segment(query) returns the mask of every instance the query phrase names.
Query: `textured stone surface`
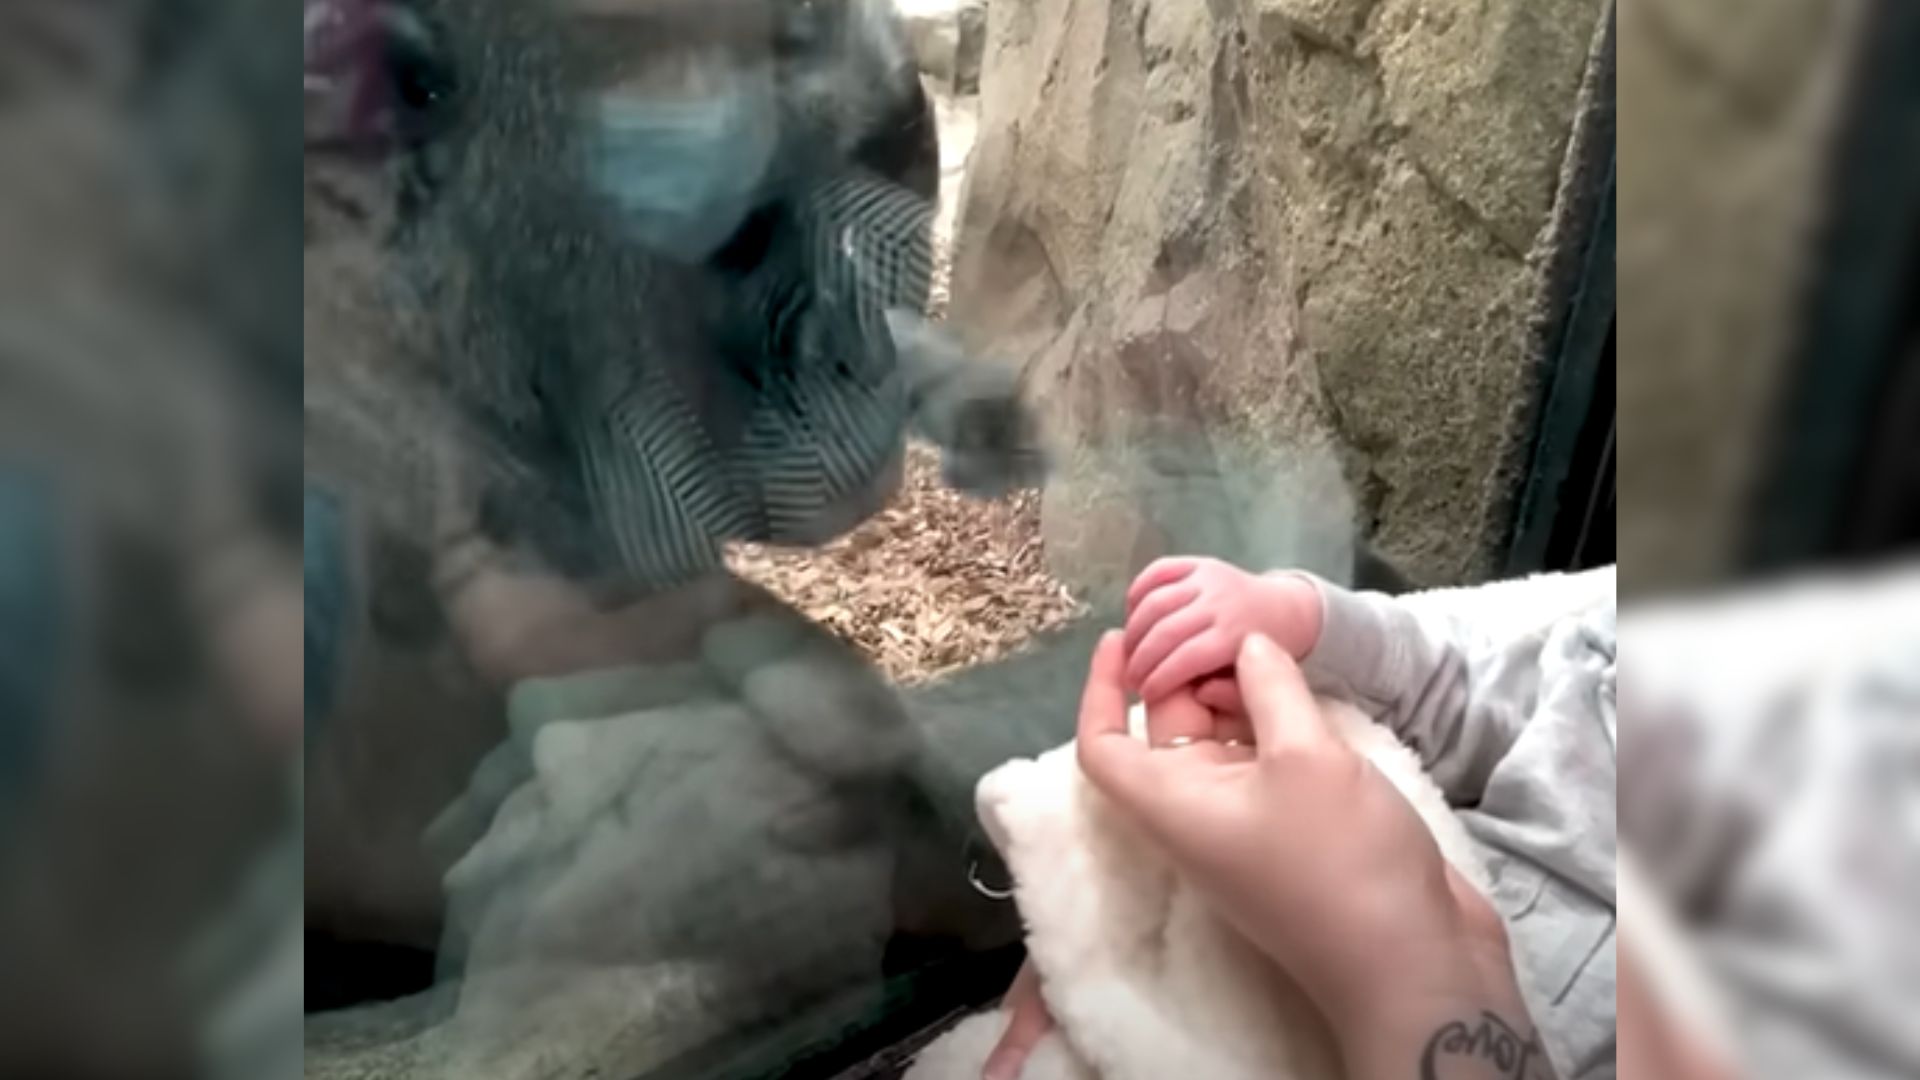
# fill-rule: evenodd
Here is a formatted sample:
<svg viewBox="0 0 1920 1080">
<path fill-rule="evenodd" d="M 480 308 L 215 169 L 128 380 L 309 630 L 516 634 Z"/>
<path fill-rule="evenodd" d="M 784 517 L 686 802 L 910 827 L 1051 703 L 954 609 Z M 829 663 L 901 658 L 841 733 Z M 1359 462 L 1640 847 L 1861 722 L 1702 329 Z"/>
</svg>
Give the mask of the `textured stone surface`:
<svg viewBox="0 0 1920 1080">
<path fill-rule="evenodd" d="M 986 28 L 986 0 L 966 0 L 957 11 L 957 38 L 953 83 L 954 91 L 961 95 L 977 94 L 984 53 Z"/>
<path fill-rule="evenodd" d="M 939 83 L 950 84 L 954 77 L 957 62 L 960 32 L 957 4 L 952 0 L 897 0 L 896 4 L 920 69 L 923 73 Z"/>
<path fill-rule="evenodd" d="M 1641 0 L 1621 7 L 1619 303 L 1632 314 L 1621 326 L 1618 390 L 1621 419 L 1620 485 L 1632 502 L 1619 527 L 1622 594 L 1707 583 L 1726 574 L 1736 550 L 1762 435 L 1775 403 L 1821 168 L 1826 162 L 1841 82 L 1852 69 L 1852 25 L 1864 4 L 1801 0 L 1748 5 L 1732 1 Z"/>
<path fill-rule="evenodd" d="M 920 69 L 943 91 L 962 95 L 977 92 L 984 42 L 986 0 L 896 0 L 896 4 Z"/>
<path fill-rule="evenodd" d="M 1350 48 L 1377 0 L 1255 0 L 1255 12 L 1267 33 L 1282 32 L 1293 33 L 1330 47 Z"/>
<path fill-rule="evenodd" d="M 1101 500 L 1092 487 L 1139 484 L 1100 473 L 1099 461 L 1149 459 L 1126 448 L 1171 440 L 1190 470 L 1209 445 L 1258 446 L 1283 465 L 1331 434 L 1358 502 L 1359 526 L 1423 579 L 1454 582 L 1485 571 L 1493 521 L 1510 483 L 1501 474 L 1524 398 L 1530 251 L 1546 222 L 1578 85 L 1601 11 L 1599 0 L 1500 0 L 1475 6 L 1444 0 L 1220 0 L 1207 4 L 998 0 L 990 7 L 979 138 L 961 212 L 953 287 L 954 320 L 983 345 L 1019 361 L 1076 469 L 1049 491 L 1048 539 L 1070 575 L 1106 577 L 1155 552 L 1205 547 L 1195 513 L 1141 515 L 1128 494 Z M 1163 486 L 1170 477 L 1149 467 L 1138 482 Z M 1301 500 L 1300 515 L 1330 512 Z"/>
<path fill-rule="evenodd" d="M 1481 5 L 1417 0 L 1383 0 L 1373 31 L 1391 122 L 1405 131 L 1401 148 L 1445 200 L 1461 207 L 1513 252 L 1525 252 L 1549 209 L 1572 104 L 1593 32 L 1597 5 L 1584 0 L 1502 0 Z"/>
</svg>

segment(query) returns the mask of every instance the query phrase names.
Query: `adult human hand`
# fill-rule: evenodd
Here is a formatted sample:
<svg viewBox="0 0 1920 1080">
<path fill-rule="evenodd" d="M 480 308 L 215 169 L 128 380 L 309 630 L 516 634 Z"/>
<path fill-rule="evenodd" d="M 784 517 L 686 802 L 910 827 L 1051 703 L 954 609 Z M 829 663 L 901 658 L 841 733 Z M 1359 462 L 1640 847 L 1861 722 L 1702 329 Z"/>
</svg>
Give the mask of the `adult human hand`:
<svg viewBox="0 0 1920 1080">
<path fill-rule="evenodd" d="M 1672 1080 L 1733 1080 L 1738 1074 L 1730 1062 L 1721 1057 L 1714 1046 L 1665 1007 L 1645 976 L 1635 944 L 1623 932 L 1617 942 L 1617 1046 L 1621 1075 L 1666 1077 Z"/>
<path fill-rule="evenodd" d="M 1445 862 L 1429 830 L 1393 785 L 1329 727 L 1293 659 L 1266 637 L 1254 633 L 1240 650 L 1235 671 L 1252 729 L 1251 746 L 1199 737 L 1190 742 L 1170 739 L 1165 732 L 1201 730 L 1212 721 L 1192 695 L 1177 694 L 1149 712 L 1149 740 L 1143 743 L 1128 733 L 1124 641 L 1110 633 L 1095 652 L 1079 718 L 1078 759 L 1089 780 L 1148 834 L 1230 923 L 1289 973 L 1329 1019 L 1356 1076 L 1409 1068 L 1424 1039 L 1431 1054 L 1446 1023 L 1479 1023 L 1483 1009 L 1531 1036 L 1511 971 L 1504 929 L 1490 905 Z"/>
<path fill-rule="evenodd" d="M 1233 678 L 1211 678 L 1231 674 L 1244 642 L 1255 633 L 1266 636 L 1295 658 L 1305 657 L 1319 640 L 1323 612 L 1318 590 L 1300 574 L 1255 575 L 1217 559 L 1180 557 L 1155 560 L 1133 581 L 1127 596 L 1125 684 L 1151 705 L 1183 688 L 1204 683 L 1208 705 L 1222 711 L 1242 713 Z"/>
<path fill-rule="evenodd" d="M 1008 1027 L 984 1063 L 983 1080 L 1018 1080 L 1026 1062 L 1042 1039 L 1054 1029 L 1055 1022 L 1041 993 L 1037 972 L 1030 959 L 1021 966 L 1002 1002 L 1002 1009 L 1009 1014 Z"/>
<path fill-rule="evenodd" d="M 1000 1005 L 1008 1015 L 1008 1026 L 986 1060 L 982 1080 L 1018 1080 L 1029 1056 L 1056 1025 L 1041 993 L 1038 973 L 1030 960 L 1023 964 Z M 1194 709 L 1192 697 L 1179 693 L 1148 708 L 1149 726 L 1158 744 L 1178 739 L 1211 740 L 1239 739 L 1244 743 L 1252 741 L 1243 719 L 1227 716 L 1218 725 L 1206 709 Z"/>
</svg>

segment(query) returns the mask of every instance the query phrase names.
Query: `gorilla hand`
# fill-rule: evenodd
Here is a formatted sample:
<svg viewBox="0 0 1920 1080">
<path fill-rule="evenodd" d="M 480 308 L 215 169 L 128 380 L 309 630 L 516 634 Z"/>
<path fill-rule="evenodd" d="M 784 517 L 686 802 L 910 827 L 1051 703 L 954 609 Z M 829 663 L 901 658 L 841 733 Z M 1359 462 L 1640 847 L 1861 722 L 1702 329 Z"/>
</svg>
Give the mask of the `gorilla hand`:
<svg viewBox="0 0 1920 1080">
<path fill-rule="evenodd" d="M 974 360 L 950 332 L 913 313 L 895 309 L 885 315 L 908 391 L 914 429 L 942 449 L 943 479 L 951 487 L 982 498 L 994 498 L 1016 489 L 1036 486 L 1046 477 L 1049 461 L 1039 437 L 1037 421 L 1020 396 L 1019 374 L 1008 366 Z"/>
</svg>

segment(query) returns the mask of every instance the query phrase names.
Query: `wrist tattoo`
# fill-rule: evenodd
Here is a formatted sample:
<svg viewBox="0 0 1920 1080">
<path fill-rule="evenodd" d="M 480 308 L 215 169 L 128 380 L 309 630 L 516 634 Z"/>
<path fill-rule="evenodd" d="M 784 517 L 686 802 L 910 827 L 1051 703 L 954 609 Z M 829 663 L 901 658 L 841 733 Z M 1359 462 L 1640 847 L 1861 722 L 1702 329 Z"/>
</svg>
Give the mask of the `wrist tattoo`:
<svg viewBox="0 0 1920 1080">
<path fill-rule="evenodd" d="M 1450 1021 L 1435 1030 L 1426 1043 L 1420 1059 L 1420 1080 L 1447 1080 L 1454 1077 L 1477 1077 L 1490 1075 L 1515 1080 L 1553 1080 L 1553 1074 L 1536 1031 L 1529 1026 L 1524 1032 L 1511 1025 L 1492 1012 L 1483 1009 L 1477 1017 Z"/>
</svg>

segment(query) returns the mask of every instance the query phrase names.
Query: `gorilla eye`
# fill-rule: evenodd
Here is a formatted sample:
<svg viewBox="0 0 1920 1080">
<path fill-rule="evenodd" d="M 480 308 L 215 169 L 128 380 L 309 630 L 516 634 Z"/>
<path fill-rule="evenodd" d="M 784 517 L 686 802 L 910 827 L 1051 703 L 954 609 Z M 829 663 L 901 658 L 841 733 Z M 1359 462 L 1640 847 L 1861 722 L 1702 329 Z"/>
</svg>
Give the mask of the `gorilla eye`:
<svg viewBox="0 0 1920 1080">
<path fill-rule="evenodd" d="M 306 77 L 310 104 L 309 143 L 367 148 L 390 147 L 392 143 L 417 144 L 443 132 L 447 124 L 457 81 L 455 65 L 445 51 L 444 39 L 417 10 L 393 0 L 309 0 L 306 25 Z"/>
<path fill-rule="evenodd" d="M 387 51 L 387 68 L 396 114 L 396 125 L 402 137 L 411 140 L 423 139 L 438 133 L 447 119 L 446 112 L 456 89 L 456 74 L 449 58 L 441 55 L 430 32 L 417 19 L 395 19 Z"/>
<path fill-rule="evenodd" d="M 424 58 L 413 56 L 402 56 L 395 59 L 394 72 L 396 95 L 400 103 L 413 110 L 424 111 L 442 99 L 445 91 L 441 74 L 432 68 Z"/>
</svg>

